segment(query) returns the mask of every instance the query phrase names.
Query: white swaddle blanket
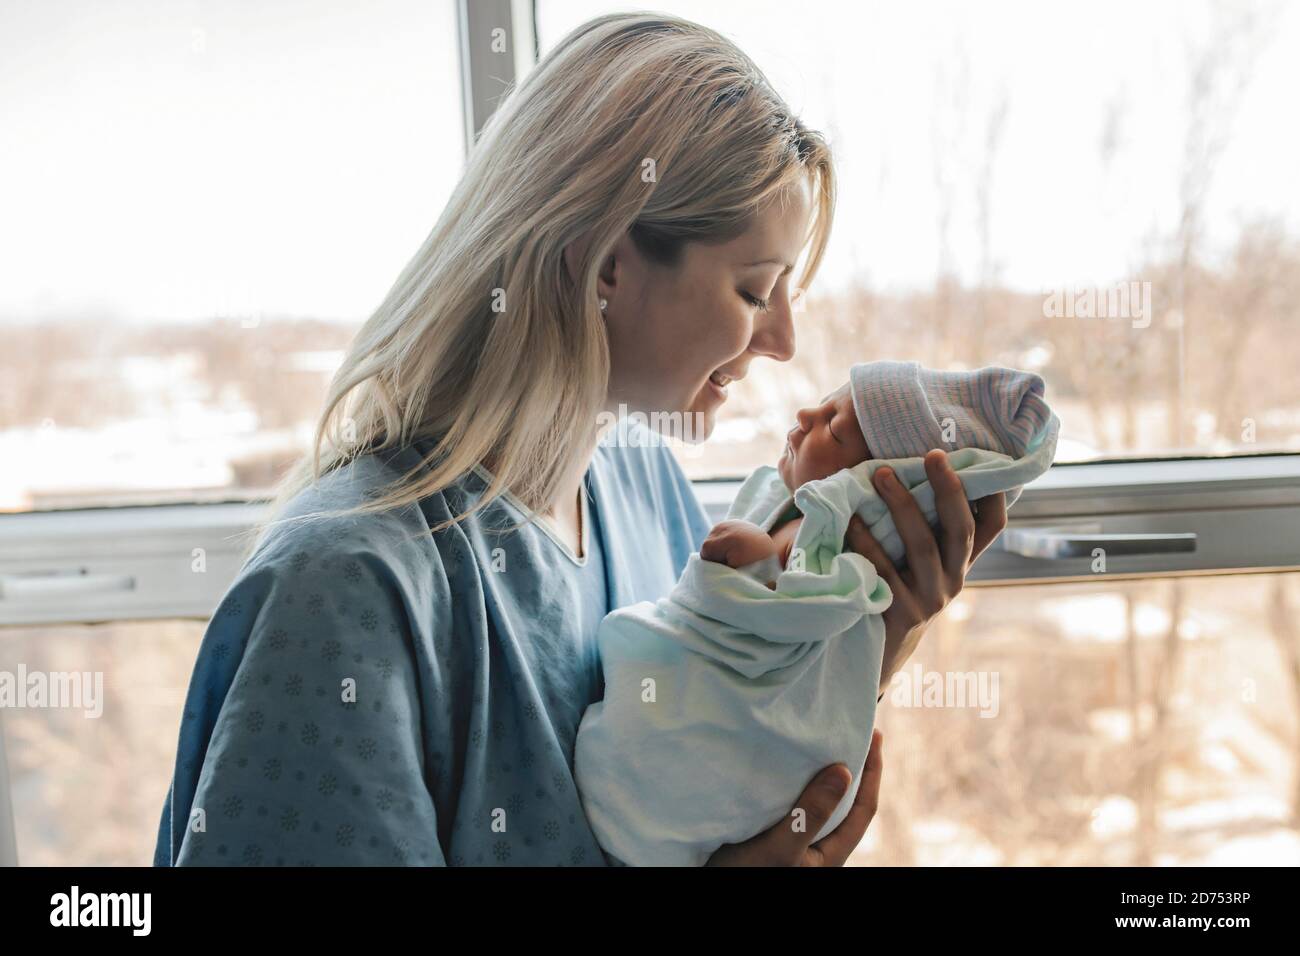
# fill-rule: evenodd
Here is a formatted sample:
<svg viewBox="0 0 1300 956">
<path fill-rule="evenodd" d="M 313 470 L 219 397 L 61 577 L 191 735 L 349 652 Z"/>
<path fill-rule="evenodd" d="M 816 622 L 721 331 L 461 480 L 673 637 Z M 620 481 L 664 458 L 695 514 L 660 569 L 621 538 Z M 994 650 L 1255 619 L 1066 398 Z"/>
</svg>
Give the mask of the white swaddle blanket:
<svg viewBox="0 0 1300 956">
<path fill-rule="evenodd" d="M 827 765 L 843 761 L 853 773 L 853 783 L 817 839 L 829 834 L 849 812 L 866 757 L 876 710 L 885 633 L 881 616 L 893 596 L 868 559 L 841 549 L 850 518 L 857 512 L 895 563 L 901 563 L 905 547 L 869 477 L 887 463 L 913 495 L 932 525 L 938 522 L 933 493 L 920 458 L 870 460 L 800 487 L 792 499 L 774 467 L 761 467 L 746 479 L 729 513 L 768 530 L 794 505 L 804 515 L 787 565 L 770 590 L 753 568 L 739 570 L 692 555 L 669 597 L 616 610 L 604 619 L 597 634 L 605 678 L 605 698 L 586 709 L 576 739 L 575 776 L 587 816 L 602 848 L 619 862 L 634 865 L 702 865 L 719 846 L 749 839 L 784 817 L 811 778 Z M 1005 491 L 1010 505 L 1023 485 L 1044 473 L 1052 463 L 1060 424 L 1054 415 L 1020 459 L 977 448 L 959 449 L 948 456 L 970 500 Z"/>
</svg>

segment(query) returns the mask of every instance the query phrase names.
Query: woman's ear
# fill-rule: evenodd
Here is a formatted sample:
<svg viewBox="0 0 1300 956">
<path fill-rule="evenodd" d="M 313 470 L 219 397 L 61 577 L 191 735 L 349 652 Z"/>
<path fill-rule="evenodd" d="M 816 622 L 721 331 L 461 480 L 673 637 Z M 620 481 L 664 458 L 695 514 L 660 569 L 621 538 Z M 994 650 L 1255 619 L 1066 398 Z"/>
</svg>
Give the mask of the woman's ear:
<svg viewBox="0 0 1300 956">
<path fill-rule="evenodd" d="M 618 279 L 619 271 L 619 259 L 620 251 L 617 246 L 608 253 L 600 264 L 597 275 L 597 290 L 600 297 L 612 300 Z"/>
<path fill-rule="evenodd" d="M 611 253 L 605 259 L 601 266 L 597 276 L 597 291 L 602 314 L 606 313 L 606 308 L 614 293 L 616 285 L 616 277 L 617 267 L 615 254 Z"/>
</svg>

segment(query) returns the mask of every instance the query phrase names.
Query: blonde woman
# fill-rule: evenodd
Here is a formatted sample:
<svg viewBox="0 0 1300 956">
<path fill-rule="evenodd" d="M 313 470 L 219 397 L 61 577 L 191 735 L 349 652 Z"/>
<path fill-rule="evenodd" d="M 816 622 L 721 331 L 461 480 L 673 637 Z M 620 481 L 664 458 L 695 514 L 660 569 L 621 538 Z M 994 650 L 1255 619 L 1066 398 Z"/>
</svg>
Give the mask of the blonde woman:
<svg viewBox="0 0 1300 956">
<path fill-rule="evenodd" d="M 622 13 L 592 20 L 564 38 L 489 121 L 441 218 L 351 347 L 331 387 L 312 453 L 286 481 L 271 521 L 211 620 L 196 662 L 154 861 L 159 865 L 226 864 L 600 865 L 606 862 L 585 818 L 572 774 L 574 738 L 585 707 L 603 696 L 594 632 L 610 609 L 665 595 L 710 526 L 667 448 L 622 431 L 620 442 L 599 442 L 599 425 L 620 409 L 663 421 L 689 421 L 706 437 L 728 388 L 758 359 L 789 360 L 796 351 L 792 299 L 816 274 L 831 228 L 835 181 L 827 144 L 797 120 L 747 57 L 717 33 L 678 18 Z M 926 459 L 944 523 L 938 538 L 901 486 L 881 487 L 908 546 L 908 571 L 898 573 L 862 526 L 852 529 L 849 545 L 882 567 L 895 596 L 887 618 L 886 681 L 911 653 L 930 619 L 960 590 L 970 562 L 1006 523 L 1000 495 L 981 504 L 978 523 L 941 451 Z M 882 768 L 878 737 L 853 812 L 826 840 L 809 845 L 852 779 L 843 764 L 823 770 L 799 799 L 806 827 L 777 826 L 716 854 L 713 863 L 839 865 L 850 855 L 874 813 Z"/>
</svg>

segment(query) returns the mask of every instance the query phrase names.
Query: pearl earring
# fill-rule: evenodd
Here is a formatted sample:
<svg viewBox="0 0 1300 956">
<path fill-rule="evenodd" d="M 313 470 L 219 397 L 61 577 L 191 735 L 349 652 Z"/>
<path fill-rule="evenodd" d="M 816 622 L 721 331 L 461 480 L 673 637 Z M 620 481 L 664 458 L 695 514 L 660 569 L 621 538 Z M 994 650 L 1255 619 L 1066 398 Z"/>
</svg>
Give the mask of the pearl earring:
<svg viewBox="0 0 1300 956">
<path fill-rule="evenodd" d="M 598 305 L 601 312 L 603 312 L 607 309 L 608 301 L 604 298 L 600 298 L 598 301 Z"/>
</svg>

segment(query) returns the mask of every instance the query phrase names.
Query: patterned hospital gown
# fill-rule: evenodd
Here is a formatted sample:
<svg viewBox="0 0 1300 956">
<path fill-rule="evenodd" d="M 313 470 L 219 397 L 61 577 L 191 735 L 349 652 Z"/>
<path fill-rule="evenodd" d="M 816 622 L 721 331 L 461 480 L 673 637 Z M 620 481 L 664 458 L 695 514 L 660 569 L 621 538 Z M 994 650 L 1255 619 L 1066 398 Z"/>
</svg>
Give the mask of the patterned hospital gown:
<svg viewBox="0 0 1300 956">
<path fill-rule="evenodd" d="M 635 447 L 599 447 L 586 478 L 591 502 L 584 525 L 585 560 L 578 559 L 512 497 L 499 499 L 459 526 L 430 535 L 429 528 L 475 500 L 491 477 L 481 470 L 416 504 L 377 515 L 332 517 L 277 527 L 250 558 L 220 603 L 202 640 L 184 709 L 174 774 L 160 824 L 154 865 L 603 865 L 607 862 L 585 819 L 572 774 L 575 737 L 584 709 L 604 694 L 595 631 L 607 610 L 666 595 L 709 529 L 705 515 L 669 450 L 646 441 Z M 360 458 L 299 495 L 286 513 L 292 515 L 359 504 L 381 487 L 420 465 L 430 446 L 419 444 Z"/>
</svg>

